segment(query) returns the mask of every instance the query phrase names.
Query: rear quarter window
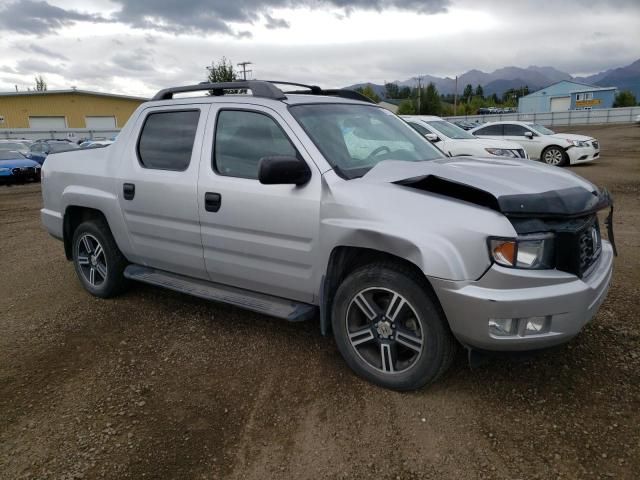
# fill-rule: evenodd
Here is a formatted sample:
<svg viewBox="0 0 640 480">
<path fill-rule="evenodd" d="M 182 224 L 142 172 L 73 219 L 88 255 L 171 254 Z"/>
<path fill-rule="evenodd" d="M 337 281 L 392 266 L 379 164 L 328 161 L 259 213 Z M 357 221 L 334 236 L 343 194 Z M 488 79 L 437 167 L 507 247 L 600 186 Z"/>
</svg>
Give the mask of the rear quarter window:
<svg viewBox="0 0 640 480">
<path fill-rule="evenodd" d="M 170 111 L 150 113 L 146 118 L 139 138 L 137 150 L 139 161 L 144 168 L 176 171 L 183 171 L 187 169 L 190 163 L 197 128 L 200 115 L 200 110 L 188 110 L 186 111 Z"/>
</svg>

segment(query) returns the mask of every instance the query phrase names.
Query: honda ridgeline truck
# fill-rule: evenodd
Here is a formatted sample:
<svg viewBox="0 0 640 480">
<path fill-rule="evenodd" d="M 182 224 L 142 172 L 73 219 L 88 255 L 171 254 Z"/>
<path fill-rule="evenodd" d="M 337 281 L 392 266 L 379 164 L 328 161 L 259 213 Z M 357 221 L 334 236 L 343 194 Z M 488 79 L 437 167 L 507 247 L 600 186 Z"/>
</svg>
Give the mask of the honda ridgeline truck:
<svg viewBox="0 0 640 480">
<path fill-rule="evenodd" d="M 51 235 L 63 241 L 67 259 L 72 260 L 80 282 L 92 295 L 106 298 L 120 293 L 131 279 L 293 321 L 318 317 L 323 335 L 332 332 L 344 360 L 359 375 L 379 385 L 397 390 L 416 389 L 438 378 L 448 368 L 459 343 L 473 351 L 518 351 L 540 349 L 567 342 L 594 316 L 606 296 L 612 273 L 613 245 L 602 239 L 597 212 L 612 207 L 608 193 L 573 173 L 525 159 L 447 157 L 400 118 L 352 91 L 328 90 L 283 82 L 246 81 L 167 88 L 139 107 L 110 147 L 51 154 L 44 165 L 42 222 Z M 175 94 L 208 91 L 209 96 L 174 98 Z M 612 240 L 611 212 L 606 223 Z"/>
</svg>

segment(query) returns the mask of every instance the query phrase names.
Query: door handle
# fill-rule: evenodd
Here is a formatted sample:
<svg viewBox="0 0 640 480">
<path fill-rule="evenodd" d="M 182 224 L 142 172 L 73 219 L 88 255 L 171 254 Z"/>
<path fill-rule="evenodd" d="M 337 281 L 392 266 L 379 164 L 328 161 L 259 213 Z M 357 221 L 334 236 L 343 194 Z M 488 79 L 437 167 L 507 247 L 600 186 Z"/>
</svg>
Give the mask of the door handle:
<svg viewBox="0 0 640 480">
<path fill-rule="evenodd" d="M 131 200 L 134 198 L 135 194 L 135 185 L 131 183 L 124 183 L 123 186 L 123 195 L 125 200 Z"/>
<path fill-rule="evenodd" d="M 216 212 L 220 210 L 221 204 L 221 195 L 217 193 L 207 192 L 205 195 L 205 210 L 211 212 Z"/>
</svg>

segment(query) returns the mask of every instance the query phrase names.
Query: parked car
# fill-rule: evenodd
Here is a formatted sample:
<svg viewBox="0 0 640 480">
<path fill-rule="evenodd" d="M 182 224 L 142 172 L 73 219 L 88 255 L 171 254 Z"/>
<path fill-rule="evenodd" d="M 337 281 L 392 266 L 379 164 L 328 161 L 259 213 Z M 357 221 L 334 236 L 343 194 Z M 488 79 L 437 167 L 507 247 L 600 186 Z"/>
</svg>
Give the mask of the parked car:
<svg viewBox="0 0 640 480">
<path fill-rule="evenodd" d="M 25 157 L 22 153 L 13 151 L 4 150 L 0 150 L 0 183 L 5 184 L 24 183 L 34 181 L 40 181 L 41 167 L 38 163 Z"/>
<path fill-rule="evenodd" d="M 525 150 L 517 143 L 504 140 L 481 139 L 445 120 L 436 116 L 413 116 L 401 116 L 417 131 L 443 151 L 451 156 L 472 156 L 493 158 L 497 157 L 520 158 L 528 158 Z"/>
<path fill-rule="evenodd" d="M 64 140 L 38 140 L 31 145 L 27 157 L 34 160 L 42 165 L 49 154 L 71 150 L 79 149 L 77 144 Z"/>
<path fill-rule="evenodd" d="M 29 146 L 25 143 L 21 141 L 17 140 L 0 140 L 0 150 L 19 152 L 26 155 L 29 151 Z"/>
<path fill-rule="evenodd" d="M 112 140 L 108 140 L 104 139 L 106 140 L 93 140 L 85 141 L 79 144 L 80 149 L 81 148 L 93 148 L 104 147 L 112 144 L 113 142 Z"/>
<path fill-rule="evenodd" d="M 334 335 L 340 353 L 355 372 L 376 384 L 399 390 L 414 389 L 437 379 L 451 364 L 458 342 L 470 349 L 510 351 L 543 348 L 569 341 L 592 319 L 606 296 L 612 273 L 613 245 L 601 239 L 597 211 L 611 207 L 609 194 L 579 176 L 524 159 L 447 158 L 404 121 L 356 92 L 298 85 L 295 92 L 282 91 L 275 82 L 241 81 L 168 88 L 138 107 L 112 147 L 55 153 L 43 168 L 43 223 L 50 234 L 62 241 L 67 259 L 72 260 L 80 283 L 90 294 L 105 298 L 119 294 L 131 279 L 293 321 L 319 317 L 321 332 Z M 216 95 L 173 99 L 175 93 L 214 91 Z M 223 95 L 238 90 L 252 92 L 245 95 Z M 612 240 L 611 208 L 607 223 Z"/>
<path fill-rule="evenodd" d="M 637 115 L 635 118 L 635 122 L 636 124 L 640 124 L 640 115 Z"/>
<path fill-rule="evenodd" d="M 528 122 L 512 121 L 503 121 L 501 122 L 490 122 L 470 131 L 474 135 L 481 138 L 502 139 L 517 142 L 527 151 L 529 158 L 542 161 L 550 165 L 564 166 L 593 161 L 600 156 L 600 145 L 597 139 L 588 136 L 564 133 L 557 133 L 541 125 Z"/>
</svg>

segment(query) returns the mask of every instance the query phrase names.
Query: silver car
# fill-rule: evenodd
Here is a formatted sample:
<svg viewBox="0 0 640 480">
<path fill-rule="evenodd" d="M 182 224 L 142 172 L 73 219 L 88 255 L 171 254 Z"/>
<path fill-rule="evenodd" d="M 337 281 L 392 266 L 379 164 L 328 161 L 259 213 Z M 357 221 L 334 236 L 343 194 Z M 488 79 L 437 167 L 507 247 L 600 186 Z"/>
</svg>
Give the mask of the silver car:
<svg viewBox="0 0 640 480">
<path fill-rule="evenodd" d="M 611 207 L 610 195 L 575 174 L 525 159 L 447 158 L 401 119 L 354 92 L 298 85 L 295 91 L 285 91 L 272 82 L 248 81 L 169 88 L 138 108 L 111 147 L 51 154 L 44 166 L 42 222 L 51 234 L 63 241 L 67 258 L 73 261 L 80 282 L 93 296 L 110 297 L 122 291 L 132 279 L 294 321 L 318 318 L 323 335 L 332 332 L 342 356 L 356 373 L 377 384 L 397 390 L 415 389 L 435 380 L 447 370 L 459 344 L 473 350 L 536 350 L 569 341 L 595 315 L 607 292 L 612 272 L 613 246 L 601 239 L 597 211 Z M 212 91 L 211 97 L 174 98 L 174 93 Z"/>
</svg>

